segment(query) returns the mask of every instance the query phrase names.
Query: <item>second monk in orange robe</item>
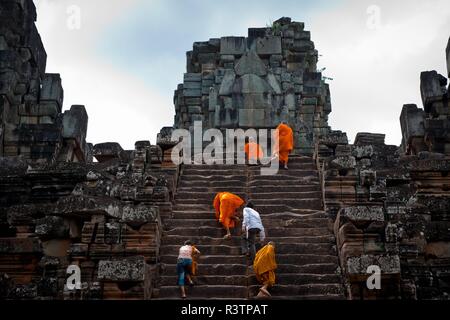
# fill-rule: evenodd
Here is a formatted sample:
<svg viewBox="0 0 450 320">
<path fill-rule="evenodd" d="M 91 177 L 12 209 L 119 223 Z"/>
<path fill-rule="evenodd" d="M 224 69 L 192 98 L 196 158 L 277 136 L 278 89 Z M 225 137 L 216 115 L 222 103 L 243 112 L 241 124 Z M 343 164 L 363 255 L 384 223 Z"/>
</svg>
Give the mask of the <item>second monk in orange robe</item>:
<svg viewBox="0 0 450 320">
<path fill-rule="evenodd" d="M 215 210 L 215 214 L 216 218 L 223 226 L 226 229 L 227 233 L 224 238 L 231 238 L 230 228 L 234 228 L 236 220 L 239 220 L 235 215 L 236 210 L 244 204 L 244 200 L 238 196 L 228 192 L 219 192 L 215 197 L 213 203 Z"/>
<path fill-rule="evenodd" d="M 275 143 L 274 150 L 274 154 L 284 166 L 285 169 L 287 169 L 288 158 L 293 149 L 294 145 L 293 131 L 287 124 L 281 123 L 277 128 L 274 135 Z"/>
<path fill-rule="evenodd" d="M 248 159 L 250 164 L 257 164 L 257 161 L 263 158 L 264 154 L 262 148 L 255 141 L 251 136 L 248 143 L 245 146 L 244 150 Z"/>
</svg>

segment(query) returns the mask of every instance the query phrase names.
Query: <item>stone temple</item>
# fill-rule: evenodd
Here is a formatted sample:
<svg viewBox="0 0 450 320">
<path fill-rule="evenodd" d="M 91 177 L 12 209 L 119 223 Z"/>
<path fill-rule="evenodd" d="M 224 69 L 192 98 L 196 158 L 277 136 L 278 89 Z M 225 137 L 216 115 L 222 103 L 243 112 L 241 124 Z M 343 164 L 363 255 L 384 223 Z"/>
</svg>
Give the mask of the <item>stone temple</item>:
<svg viewBox="0 0 450 320">
<path fill-rule="evenodd" d="M 304 23 L 293 22 L 288 18 L 283 18 L 275 23 L 278 28 L 249 28 L 247 37 L 225 37 L 202 42 L 195 42 L 192 51 L 187 52 L 187 71 L 184 75 L 184 82 L 177 87 L 174 99 L 176 115 L 175 120 L 175 128 L 190 128 L 195 121 L 202 121 L 203 128 L 215 128 L 219 129 L 232 128 L 255 129 L 274 128 L 282 121 L 286 121 L 295 131 L 296 148 L 298 153 L 312 155 L 315 143 L 318 137 L 327 135 L 330 131 L 327 121 L 331 108 L 329 87 L 323 80 L 321 73 L 317 71 L 318 52 L 310 38 L 310 32 L 304 30 Z"/>
<path fill-rule="evenodd" d="M 254 202 L 263 219 L 269 239 L 277 243 L 277 282 L 271 294 L 277 299 L 448 299 L 450 291 L 450 113 L 448 78 L 450 74 L 450 41 L 444 56 L 448 68 L 446 76 L 428 70 L 420 74 L 422 106 L 405 104 L 399 115 L 403 139 L 400 146 L 386 145 L 382 133 L 358 133 L 353 144 L 349 144 L 345 132 L 331 130 L 327 123 L 331 108 L 330 91 L 316 65 L 319 54 L 303 24 L 284 17 L 267 28 L 249 28 L 247 37 L 226 37 L 195 43 L 187 55 L 186 73 L 174 96 L 175 117 L 173 126 L 162 128 L 155 145 L 147 140 L 136 141 L 134 150 L 124 150 L 118 143 L 108 142 L 93 145 L 87 142 L 88 114 L 83 106 L 73 106 L 63 112 L 63 93 L 60 74 L 46 74 L 46 53 L 35 25 L 36 13 L 32 0 L 2 0 L 0 6 L 0 299 L 52 300 L 129 299 L 164 299 L 178 297 L 175 268 L 178 247 L 190 238 L 202 252 L 196 286 L 188 289 L 188 296 L 196 298 L 230 298 L 253 299 L 259 287 L 247 258 L 239 254 L 239 237 L 235 234 L 227 243 L 222 240 L 223 232 L 214 219 L 212 201 L 216 191 L 230 191 Z M 262 176 L 257 168 L 241 165 L 174 164 L 171 159 L 173 129 L 191 129 L 196 121 L 200 121 L 204 129 L 215 128 L 220 130 L 239 128 L 272 129 L 281 121 L 288 122 L 295 132 L 295 153 L 291 155 L 289 168 L 271 176 Z M 381 270 L 381 289 L 370 288 L 366 285 L 371 265 Z M 79 274 L 79 283 L 68 281 Z"/>
</svg>

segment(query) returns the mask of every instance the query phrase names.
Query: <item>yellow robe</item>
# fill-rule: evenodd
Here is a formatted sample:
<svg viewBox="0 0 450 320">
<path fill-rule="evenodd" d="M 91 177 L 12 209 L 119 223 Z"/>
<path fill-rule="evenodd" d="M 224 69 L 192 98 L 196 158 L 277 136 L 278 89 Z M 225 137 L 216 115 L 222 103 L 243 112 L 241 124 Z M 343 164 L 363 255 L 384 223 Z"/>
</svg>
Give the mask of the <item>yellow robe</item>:
<svg viewBox="0 0 450 320">
<path fill-rule="evenodd" d="M 253 266 L 255 273 L 258 282 L 269 287 L 273 286 L 275 283 L 275 270 L 277 266 L 275 259 L 275 250 L 273 246 L 268 244 L 261 248 L 256 254 Z"/>
<path fill-rule="evenodd" d="M 274 135 L 275 142 L 274 149 L 274 153 L 278 154 L 280 162 L 287 165 L 289 155 L 292 151 L 294 146 L 293 131 L 288 125 L 284 124 L 280 124 L 277 128 Z"/>
<path fill-rule="evenodd" d="M 238 196 L 228 192 L 219 192 L 215 197 L 213 203 L 215 210 L 215 214 L 216 218 L 224 227 L 233 228 L 235 227 L 235 221 L 233 218 L 235 214 L 236 209 L 243 205 L 244 201 Z"/>
</svg>

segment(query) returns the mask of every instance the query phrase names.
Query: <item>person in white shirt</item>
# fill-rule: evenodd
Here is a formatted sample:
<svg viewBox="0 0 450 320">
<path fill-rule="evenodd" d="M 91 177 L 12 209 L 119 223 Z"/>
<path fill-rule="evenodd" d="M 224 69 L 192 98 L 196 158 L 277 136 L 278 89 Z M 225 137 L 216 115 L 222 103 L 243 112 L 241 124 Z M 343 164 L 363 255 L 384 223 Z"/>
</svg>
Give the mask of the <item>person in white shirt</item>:
<svg viewBox="0 0 450 320">
<path fill-rule="evenodd" d="M 242 254 L 246 255 L 254 259 L 256 252 L 256 236 L 259 235 L 260 240 L 261 244 L 265 238 L 265 231 L 261 220 L 260 215 L 255 209 L 254 211 L 254 206 L 252 202 L 248 201 L 245 208 L 243 209 L 242 236 L 242 242 L 241 240 L 242 248 Z"/>
<path fill-rule="evenodd" d="M 193 253 L 200 254 L 200 251 L 193 247 L 191 241 L 187 240 L 181 248 L 180 246 L 177 262 L 178 285 L 180 286 L 181 296 L 183 299 L 186 298 L 185 289 L 185 278 L 188 280 L 190 285 L 194 285 L 191 277 L 192 257 Z"/>
</svg>

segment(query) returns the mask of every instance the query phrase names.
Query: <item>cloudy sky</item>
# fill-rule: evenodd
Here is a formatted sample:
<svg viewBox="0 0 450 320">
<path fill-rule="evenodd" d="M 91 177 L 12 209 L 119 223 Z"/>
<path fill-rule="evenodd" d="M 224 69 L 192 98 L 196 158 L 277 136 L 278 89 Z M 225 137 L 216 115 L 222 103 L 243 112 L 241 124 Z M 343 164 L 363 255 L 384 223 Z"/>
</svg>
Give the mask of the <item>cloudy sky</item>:
<svg viewBox="0 0 450 320">
<path fill-rule="evenodd" d="M 132 149 L 136 140 L 150 140 L 153 144 L 161 127 L 173 125 L 173 92 L 185 72 L 185 52 L 191 49 L 193 42 L 221 36 L 246 36 L 248 27 L 263 27 L 282 16 L 289 16 L 296 21 L 303 21 L 321 55 L 319 68 L 327 67 L 323 74 L 330 78 L 333 111 L 330 115 L 329 123 L 333 129 L 346 131 L 352 143 L 357 131 L 386 133 L 386 143 L 399 145 L 401 141 L 399 117 L 403 103 L 417 103 L 420 107 L 419 76 L 422 70 L 435 70 L 446 75 L 445 49 L 450 33 L 450 0 L 401 0 L 397 1 L 379 0 L 357 0 L 315 1 L 293 0 L 276 1 L 256 0 L 56 0 L 34 0 L 38 11 L 37 25 L 48 55 L 47 73 L 61 73 L 65 93 L 64 110 L 75 104 L 85 104 L 89 115 L 88 140 L 93 143 L 117 141 L 125 148 Z"/>
</svg>

